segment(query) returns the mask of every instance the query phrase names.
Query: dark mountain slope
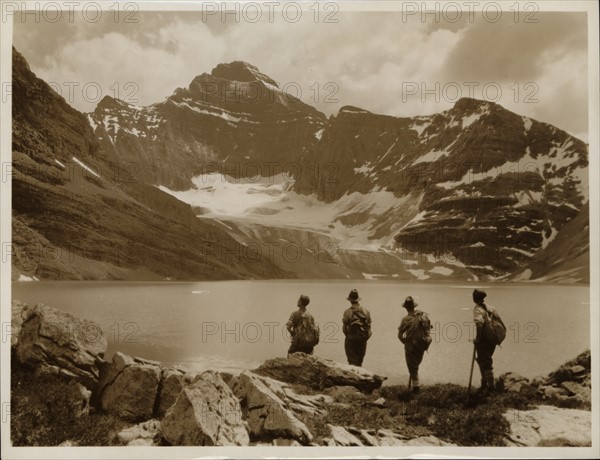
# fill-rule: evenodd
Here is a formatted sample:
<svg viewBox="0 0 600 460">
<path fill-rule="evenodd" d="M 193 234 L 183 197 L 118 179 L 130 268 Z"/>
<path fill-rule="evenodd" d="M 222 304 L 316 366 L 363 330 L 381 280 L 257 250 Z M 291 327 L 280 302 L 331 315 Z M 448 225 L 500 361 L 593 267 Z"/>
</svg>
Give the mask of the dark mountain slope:
<svg viewBox="0 0 600 460">
<path fill-rule="evenodd" d="M 105 155 L 95 138 L 86 117 L 72 108 L 45 83 L 31 72 L 23 56 L 13 49 L 13 278 L 25 275 L 49 279 L 227 279 L 284 276 L 284 272 L 262 257 L 249 260 L 239 257 L 239 244 L 222 230 L 205 221 L 198 220 L 189 206 L 141 181 L 134 171 L 123 168 L 116 158 Z"/>
</svg>

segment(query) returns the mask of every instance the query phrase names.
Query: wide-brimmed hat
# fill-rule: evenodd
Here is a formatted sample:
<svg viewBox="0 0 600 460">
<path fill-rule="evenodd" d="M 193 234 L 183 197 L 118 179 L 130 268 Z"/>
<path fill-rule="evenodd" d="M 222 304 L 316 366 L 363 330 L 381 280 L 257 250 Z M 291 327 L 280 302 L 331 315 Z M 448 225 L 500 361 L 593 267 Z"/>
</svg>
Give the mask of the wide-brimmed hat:
<svg viewBox="0 0 600 460">
<path fill-rule="evenodd" d="M 473 292 L 473 298 L 475 302 L 483 302 L 483 301 L 487 295 L 487 293 L 483 290 L 479 289 L 475 289 Z"/>
<path fill-rule="evenodd" d="M 352 301 L 356 301 L 361 300 L 359 296 L 358 292 L 356 289 L 352 289 L 354 290 L 351 290 L 347 298 L 347 300 Z"/>
<path fill-rule="evenodd" d="M 310 302 L 310 298 L 308 296 L 304 295 L 300 295 L 299 299 L 299 303 L 303 306 L 307 306 Z"/>
<path fill-rule="evenodd" d="M 407 309 L 415 308 L 418 305 L 411 296 L 408 296 L 403 303 L 403 305 L 402 306 Z"/>
</svg>

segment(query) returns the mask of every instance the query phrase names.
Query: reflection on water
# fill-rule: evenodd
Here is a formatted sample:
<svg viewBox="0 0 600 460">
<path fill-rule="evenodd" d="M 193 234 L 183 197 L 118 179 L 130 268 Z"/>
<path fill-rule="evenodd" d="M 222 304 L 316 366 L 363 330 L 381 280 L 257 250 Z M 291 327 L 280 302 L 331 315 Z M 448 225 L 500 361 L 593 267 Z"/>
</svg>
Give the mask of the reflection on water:
<svg viewBox="0 0 600 460">
<path fill-rule="evenodd" d="M 41 302 L 99 323 L 109 340 L 108 357 L 118 350 L 129 354 L 180 365 L 198 370 L 211 368 L 232 371 L 255 367 L 266 359 L 287 354 L 288 340 L 285 324 L 301 293 L 311 297 L 310 309 L 321 328 L 321 341 L 314 353 L 334 360 L 345 361 L 340 317 L 349 304 L 345 299 L 350 289 L 357 288 L 373 319 L 373 338 L 369 341 L 364 366 L 389 377 L 388 384 L 408 379 L 402 346 L 397 338 L 397 328 L 404 313 L 401 303 L 408 294 L 416 298 L 419 308 L 431 314 L 433 342 L 421 367 L 422 380 L 425 384 L 439 381 L 465 384 L 468 378 L 472 347 L 471 285 L 417 284 L 381 281 L 228 281 L 191 283 L 63 282 L 13 283 L 13 298 L 33 304 Z M 486 285 L 489 304 L 498 308 L 508 328 L 507 338 L 495 355 L 495 372 L 515 371 L 529 377 L 547 373 L 589 346 L 589 288 L 580 286 L 555 286 L 512 284 Z"/>
</svg>

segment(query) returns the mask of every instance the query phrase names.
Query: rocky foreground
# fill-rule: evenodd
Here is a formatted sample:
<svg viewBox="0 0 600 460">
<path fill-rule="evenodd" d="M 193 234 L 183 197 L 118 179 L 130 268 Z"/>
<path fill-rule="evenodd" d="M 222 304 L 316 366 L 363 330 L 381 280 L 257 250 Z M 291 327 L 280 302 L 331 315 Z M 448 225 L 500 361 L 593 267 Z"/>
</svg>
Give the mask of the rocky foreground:
<svg viewBox="0 0 600 460">
<path fill-rule="evenodd" d="M 591 372 L 590 351 L 585 352 L 546 377 L 529 380 L 514 373 L 504 374 L 498 381 L 499 393 L 488 398 L 472 396 L 470 405 L 465 404 L 466 389 L 450 385 L 438 385 L 424 388 L 419 396 L 413 396 L 402 387 L 381 387 L 385 378 L 365 369 L 303 354 L 268 360 L 258 368 L 235 375 L 213 371 L 194 373 L 118 352 L 108 362 L 104 358 L 107 347 L 106 337 L 98 325 L 41 304 L 31 307 L 18 301 L 12 301 L 12 319 L 13 381 L 16 367 L 34 382 L 54 376 L 69 387 L 75 396 L 72 406 L 76 419 L 83 420 L 102 414 L 112 417 L 110 427 L 119 431 L 107 430 L 103 439 L 85 442 L 66 440 L 57 443 L 70 445 L 191 446 L 306 445 L 347 446 L 445 446 L 451 445 L 564 446 L 591 446 Z M 14 399 L 11 437 L 15 443 L 15 420 L 21 420 Z M 59 403 L 45 400 L 47 407 L 63 410 Z"/>
</svg>

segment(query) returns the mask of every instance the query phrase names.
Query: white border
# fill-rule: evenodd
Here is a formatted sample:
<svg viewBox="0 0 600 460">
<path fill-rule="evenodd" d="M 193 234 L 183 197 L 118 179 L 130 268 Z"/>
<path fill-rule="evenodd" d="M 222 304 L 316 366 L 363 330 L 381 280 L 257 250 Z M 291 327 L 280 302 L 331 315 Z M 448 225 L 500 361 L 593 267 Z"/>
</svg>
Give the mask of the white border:
<svg viewBox="0 0 600 460">
<path fill-rule="evenodd" d="M 540 11 L 588 12 L 588 76 L 589 104 L 590 240 L 591 279 L 590 290 L 593 400 L 592 409 L 592 447 L 588 448 L 447 447 L 289 447 L 67 447 L 38 448 L 10 446 L 10 435 L 3 406 L 1 435 L 2 458 L 45 458 L 52 459 L 75 458 L 204 458 L 208 457 L 231 458 L 342 458 L 364 458 L 376 456 L 380 458 L 415 457 L 462 457 L 565 458 L 600 458 L 599 440 L 600 436 L 598 388 L 599 346 L 598 326 L 600 322 L 599 271 L 599 175 L 599 68 L 598 1 L 537 1 Z M 342 11 L 400 11 L 404 4 L 415 3 L 431 10 L 439 2 L 362 1 L 336 2 Z M 2 24 L 0 32 L 0 82 L 11 82 L 12 62 L 12 23 Z M 2 103 L 0 114 L 0 160 L 4 165 L 11 161 L 11 101 L 10 96 L 6 103 Z M 11 242 L 11 178 L 1 185 L 0 204 L 0 242 Z M 141 11 L 173 11 L 200 10 L 203 2 L 148 0 L 143 2 L 131 2 L 139 5 Z M 10 263 L 2 262 L 0 269 L 0 285 L 1 317 L 4 324 L 11 316 L 11 288 Z M 1 401 L 10 401 L 10 341 L 1 340 Z M 36 4 L 52 3 L 64 8 L 70 2 L 25 1 L 2 2 L 2 8 L 8 3 L 18 3 L 20 9 L 35 8 Z M 479 4 L 497 3 L 506 11 L 516 2 L 503 0 L 492 2 L 481 0 Z M 88 2 L 100 4 L 104 10 L 116 2 Z M 303 8 L 308 8 L 314 1 L 300 2 Z M 456 1 L 458 5 L 465 6 L 465 1 Z M 224 2 L 229 4 L 242 2 Z"/>
</svg>

